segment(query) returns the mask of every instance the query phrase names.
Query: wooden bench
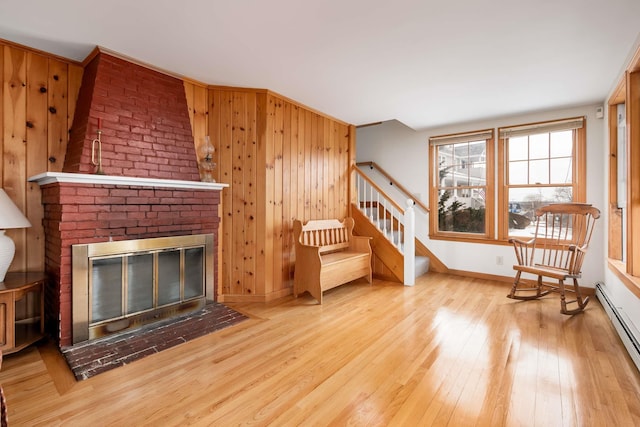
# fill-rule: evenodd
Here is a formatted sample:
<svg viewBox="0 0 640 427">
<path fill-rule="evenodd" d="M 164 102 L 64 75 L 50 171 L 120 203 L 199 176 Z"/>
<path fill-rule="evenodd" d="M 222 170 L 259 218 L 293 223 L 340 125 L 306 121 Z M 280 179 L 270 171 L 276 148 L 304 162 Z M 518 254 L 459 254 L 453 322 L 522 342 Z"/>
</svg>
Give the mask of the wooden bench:
<svg viewBox="0 0 640 427">
<path fill-rule="evenodd" d="M 371 283 L 372 278 L 370 237 L 358 236 L 353 236 L 352 232 L 354 225 L 354 218 L 347 217 L 341 223 L 338 219 L 322 220 L 312 220 L 303 225 L 301 221 L 295 220 L 293 226 L 296 253 L 294 280 L 294 293 L 295 297 L 307 291 L 322 304 L 322 296 L 325 291 L 359 278 L 364 277 Z"/>
</svg>

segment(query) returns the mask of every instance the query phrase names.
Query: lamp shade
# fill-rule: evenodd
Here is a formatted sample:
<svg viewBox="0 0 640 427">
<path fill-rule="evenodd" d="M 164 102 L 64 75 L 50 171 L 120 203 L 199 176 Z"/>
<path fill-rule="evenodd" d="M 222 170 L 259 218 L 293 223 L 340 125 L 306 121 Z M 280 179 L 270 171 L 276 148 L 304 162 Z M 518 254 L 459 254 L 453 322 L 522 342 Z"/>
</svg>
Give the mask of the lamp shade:
<svg viewBox="0 0 640 427">
<path fill-rule="evenodd" d="M 9 237 L 5 235 L 5 230 L 12 228 L 22 228 L 31 227 L 31 224 L 9 197 L 3 189 L 0 189 L 0 282 L 3 282 L 6 274 L 15 254 L 15 244 Z"/>
<path fill-rule="evenodd" d="M 31 227 L 31 222 L 27 219 L 13 202 L 3 189 L 0 189 L 0 230 L 4 230 L 14 228 L 24 228 Z"/>
</svg>

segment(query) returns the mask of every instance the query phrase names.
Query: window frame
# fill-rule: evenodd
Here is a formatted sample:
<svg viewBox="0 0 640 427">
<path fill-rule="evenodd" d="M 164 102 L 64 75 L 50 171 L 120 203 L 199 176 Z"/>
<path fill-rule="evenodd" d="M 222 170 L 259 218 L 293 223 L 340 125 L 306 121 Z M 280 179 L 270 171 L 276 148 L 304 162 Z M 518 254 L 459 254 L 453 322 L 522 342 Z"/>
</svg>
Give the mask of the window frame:
<svg viewBox="0 0 640 427">
<path fill-rule="evenodd" d="M 485 242 L 495 240 L 495 162 L 495 129 L 484 129 L 475 131 L 435 136 L 429 138 L 429 162 L 431 169 L 429 176 L 430 195 L 429 200 L 432 212 L 429 216 L 429 235 L 432 240 L 450 240 L 472 242 Z M 440 186 L 438 177 L 439 171 L 440 157 L 438 151 L 438 141 L 449 140 L 451 144 L 460 143 L 467 143 L 480 140 L 477 135 L 491 135 L 485 139 L 486 143 L 485 169 L 486 167 L 485 184 L 485 233 L 474 233 L 450 231 L 439 231 L 438 226 L 439 216 L 437 210 Z M 467 186 L 468 189 L 476 186 Z"/>
<path fill-rule="evenodd" d="M 609 160 L 608 261 L 609 268 L 633 294 L 640 298 L 640 257 L 636 255 L 640 252 L 640 236 L 638 232 L 640 216 L 640 50 L 638 48 L 623 77 L 608 101 L 609 126 Z M 622 211 L 619 207 L 617 191 L 618 177 L 617 158 L 619 154 L 617 144 L 617 105 L 625 103 L 626 129 L 626 198 L 625 202 L 626 218 L 621 215 Z M 627 227 L 623 234 L 623 226 Z"/>
<path fill-rule="evenodd" d="M 536 132 L 537 128 L 548 128 L 548 132 L 558 131 L 562 129 L 553 129 L 554 125 L 559 125 L 564 122 L 582 120 L 582 127 L 573 130 L 572 177 L 572 201 L 577 202 L 586 202 L 586 129 L 587 125 L 586 116 L 577 117 L 510 126 L 505 126 L 498 128 L 498 187 L 497 191 L 498 201 L 498 240 L 505 242 L 512 237 L 519 237 L 509 235 L 508 219 L 509 209 L 508 195 L 510 186 L 508 184 L 508 146 L 509 136 L 502 136 L 506 129 L 515 128 L 530 128 L 528 135 L 547 132 Z M 534 188 L 540 185 L 530 185 Z M 518 187 L 530 187 L 521 185 Z"/>
</svg>

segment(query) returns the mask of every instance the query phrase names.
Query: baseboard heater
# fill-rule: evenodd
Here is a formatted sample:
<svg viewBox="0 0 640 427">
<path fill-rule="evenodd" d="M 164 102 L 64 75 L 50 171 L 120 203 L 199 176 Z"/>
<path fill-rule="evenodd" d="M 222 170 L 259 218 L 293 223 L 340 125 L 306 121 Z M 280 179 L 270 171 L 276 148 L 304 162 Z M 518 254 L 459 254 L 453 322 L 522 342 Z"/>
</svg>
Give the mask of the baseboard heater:
<svg viewBox="0 0 640 427">
<path fill-rule="evenodd" d="M 619 308 L 614 306 L 611 300 L 607 295 L 604 288 L 600 282 L 596 286 L 596 295 L 611 320 L 630 356 L 640 371 L 640 344 L 638 340 L 640 334 L 636 328 L 631 323 L 624 312 Z"/>
</svg>

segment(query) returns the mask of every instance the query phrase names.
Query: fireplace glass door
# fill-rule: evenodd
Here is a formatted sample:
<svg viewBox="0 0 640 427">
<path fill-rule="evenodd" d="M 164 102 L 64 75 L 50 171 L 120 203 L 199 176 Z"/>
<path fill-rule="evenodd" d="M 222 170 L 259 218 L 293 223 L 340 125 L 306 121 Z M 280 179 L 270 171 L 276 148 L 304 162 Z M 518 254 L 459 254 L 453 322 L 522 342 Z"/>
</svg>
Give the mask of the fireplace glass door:
<svg viewBox="0 0 640 427">
<path fill-rule="evenodd" d="M 213 290 L 212 273 L 212 235 L 196 235 L 127 241 L 99 243 L 73 246 L 73 305 L 74 343 L 83 341 L 201 308 Z"/>
<path fill-rule="evenodd" d="M 100 323 L 138 314 L 164 306 L 204 297 L 204 247 L 193 247 L 105 257 L 90 258 L 90 281 L 89 285 L 90 301 L 90 327 Z"/>
</svg>

